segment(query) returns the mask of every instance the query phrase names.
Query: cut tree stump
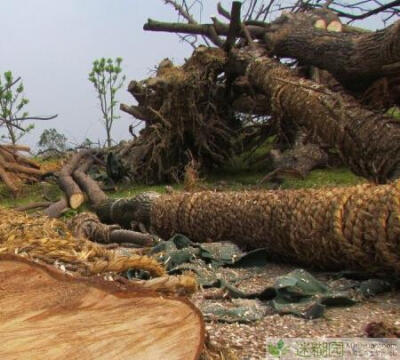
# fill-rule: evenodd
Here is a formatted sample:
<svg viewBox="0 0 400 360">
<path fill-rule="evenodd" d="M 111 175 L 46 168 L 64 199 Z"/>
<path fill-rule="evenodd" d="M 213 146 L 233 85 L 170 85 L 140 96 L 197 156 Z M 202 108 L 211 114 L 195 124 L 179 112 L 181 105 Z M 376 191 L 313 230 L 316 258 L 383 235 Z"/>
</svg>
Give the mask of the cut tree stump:
<svg viewBox="0 0 400 360">
<path fill-rule="evenodd" d="M 69 206 L 73 209 L 77 209 L 85 200 L 84 195 L 80 188 L 74 180 L 72 176 L 73 173 L 80 164 L 81 160 L 89 154 L 90 152 L 87 150 L 75 153 L 72 157 L 63 167 L 58 174 L 58 183 L 62 190 L 66 193 L 68 201 Z"/>
<path fill-rule="evenodd" d="M 171 360 L 198 360 L 204 345 L 204 323 L 200 312 L 188 301 L 182 298 L 161 296 L 154 292 L 136 288 L 127 282 L 121 283 L 105 281 L 100 278 L 74 278 L 47 266 L 42 265 L 11 255 L 2 255 L 0 259 L 0 307 L 1 311 L 0 334 L 2 341 L 0 352 L 0 359 L 74 359 L 85 360 L 89 359 L 150 360 L 156 359 Z"/>
</svg>

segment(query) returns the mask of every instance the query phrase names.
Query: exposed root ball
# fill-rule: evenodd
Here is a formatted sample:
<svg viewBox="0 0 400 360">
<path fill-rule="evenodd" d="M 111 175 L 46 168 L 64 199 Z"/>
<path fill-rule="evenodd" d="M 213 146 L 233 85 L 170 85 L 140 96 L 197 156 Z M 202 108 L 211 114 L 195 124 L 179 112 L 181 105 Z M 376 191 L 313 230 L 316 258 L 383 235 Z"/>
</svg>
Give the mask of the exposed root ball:
<svg viewBox="0 0 400 360">
<path fill-rule="evenodd" d="M 132 81 L 128 89 L 138 102 L 139 106 L 131 106 L 123 105 L 121 109 L 131 114 L 138 119 L 145 121 L 146 125 L 138 137 L 122 147 L 117 154 L 130 176 L 136 180 L 148 182 L 183 179 L 185 165 L 194 158 L 203 168 L 215 167 L 223 163 L 232 153 L 232 140 L 236 121 L 229 110 L 222 90 L 221 101 L 216 100 L 218 88 L 217 76 L 223 72 L 226 56 L 222 50 L 200 47 L 183 66 L 177 67 L 167 60 L 163 61 L 159 66 L 156 76 L 140 82 Z"/>
</svg>

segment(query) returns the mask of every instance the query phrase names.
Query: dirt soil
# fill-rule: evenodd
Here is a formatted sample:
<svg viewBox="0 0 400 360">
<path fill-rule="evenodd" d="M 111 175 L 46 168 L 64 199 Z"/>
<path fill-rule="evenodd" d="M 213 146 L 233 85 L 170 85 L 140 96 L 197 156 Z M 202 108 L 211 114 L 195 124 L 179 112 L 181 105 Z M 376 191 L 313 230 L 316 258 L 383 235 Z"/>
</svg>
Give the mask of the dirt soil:
<svg viewBox="0 0 400 360">
<path fill-rule="evenodd" d="M 290 315 L 280 315 L 273 311 L 272 307 L 265 303 L 265 315 L 262 320 L 250 323 L 225 323 L 216 321 L 206 316 L 206 328 L 213 344 L 234 350 L 239 360 L 258 360 L 265 359 L 266 353 L 266 337 L 278 337 L 282 338 L 295 337 L 311 338 L 320 337 L 366 337 L 365 328 L 368 323 L 383 321 L 396 326 L 400 326 L 400 291 L 394 291 L 376 296 L 351 306 L 341 307 L 328 307 L 321 318 L 308 320 Z M 257 291 L 273 284 L 276 277 L 287 274 L 296 268 L 290 265 L 271 263 L 261 268 L 257 267 L 242 269 L 234 269 L 224 268 L 219 272 L 221 277 L 230 277 L 233 271 L 239 276 L 246 279 L 236 284 L 241 291 Z M 235 303 L 238 299 L 231 299 L 220 289 L 210 288 L 201 290 L 193 296 L 192 301 L 201 309 L 212 303 L 228 306 Z M 327 280 L 323 273 L 310 272 L 320 280 Z M 341 279 L 328 282 L 332 287 L 334 281 L 343 286 L 347 279 Z"/>
</svg>

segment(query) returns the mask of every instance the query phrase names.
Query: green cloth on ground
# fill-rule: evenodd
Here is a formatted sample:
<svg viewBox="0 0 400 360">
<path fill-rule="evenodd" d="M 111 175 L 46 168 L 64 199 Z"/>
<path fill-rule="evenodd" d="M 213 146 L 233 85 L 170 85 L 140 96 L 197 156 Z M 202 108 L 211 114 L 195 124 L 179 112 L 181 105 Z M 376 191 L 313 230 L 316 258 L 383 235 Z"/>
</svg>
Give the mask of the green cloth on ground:
<svg viewBox="0 0 400 360">
<path fill-rule="evenodd" d="M 193 242 L 184 235 L 177 234 L 167 241 L 162 241 L 152 249 L 150 254 L 166 265 L 169 274 L 178 274 L 188 270 L 195 273 L 200 287 L 214 287 L 224 289 L 232 299 L 240 300 L 247 299 L 248 303 L 235 306 L 211 305 L 204 311 L 215 319 L 222 321 L 239 321 L 246 322 L 258 320 L 264 311 L 254 311 L 254 304 L 260 301 L 270 305 L 277 312 L 281 314 L 290 314 L 308 319 L 314 319 L 322 316 L 327 306 L 349 306 L 355 304 L 357 299 L 376 295 L 389 290 L 393 287 L 393 282 L 389 280 L 375 279 L 363 274 L 355 273 L 355 277 L 362 280 L 354 280 L 351 286 L 344 288 L 333 288 L 319 280 L 303 269 L 297 269 L 286 275 L 278 277 L 273 285 L 255 293 L 244 292 L 237 288 L 234 284 L 245 279 L 237 276 L 225 276 L 223 280 L 218 274 L 218 269 L 225 267 L 235 268 L 262 267 L 268 264 L 268 254 L 266 249 L 257 249 L 244 254 L 236 245 L 229 242 L 207 243 L 198 244 Z M 343 272 L 341 273 L 330 273 L 331 277 L 341 278 L 353 272 Z M 126 274 L 131 277 L 146 277 L 146 274 Z"/>
</svg>

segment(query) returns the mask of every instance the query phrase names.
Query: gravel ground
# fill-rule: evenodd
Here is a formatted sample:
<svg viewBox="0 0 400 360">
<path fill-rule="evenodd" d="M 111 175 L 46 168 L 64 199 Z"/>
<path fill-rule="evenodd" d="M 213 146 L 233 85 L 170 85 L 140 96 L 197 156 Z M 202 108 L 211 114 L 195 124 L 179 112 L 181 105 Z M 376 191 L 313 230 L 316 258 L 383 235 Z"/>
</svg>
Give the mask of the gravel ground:
<svg viewBox="0 0 400 360">
<path fill-rule="evenodd" d="M 322 319 L 308 320 L 289 315 L 278 315 L 269 306 L 264 304 L 266 311 L 265 317 L 261 320 L 251 323 L 225 323 L 211 320 L 206 318 L 206 327 L 212 343 L 218 346 L 226 347 L 235 351 L 235 355 L 241 360 L 257 360 L 265 359 L 266 352 L 265 341 L 267 337 L 349 337 L 365 337 L 365 326 L 371 322 L 383 321 L 400 327 L 400 291 L 396 291 L 377 296 L 348 307 L 328 307 Z M 277 276 L 285 275 L 295 268 L 288 265 L 269 264 L 262 268 L 236 269 L 222 269 L 219 275 L 223 277 L 232 275 L 232 271 L 237 275 L 246 279 L 236 285 L 242 290 L 249 291 L 257 291 L 273 284 Z M 217 303 L 227 306 L 234 303 L 235 299 L 231 299 L 220 289 L 203 289 L 193 296 L 192 301 L 201 309 L 210 302 Z M 311 273 L 322 281 L 326 279 L 323 274 L 315 273 Z M 336 280 L 336 284 L 345 282 L 348 280 Z"/>
</svg>

